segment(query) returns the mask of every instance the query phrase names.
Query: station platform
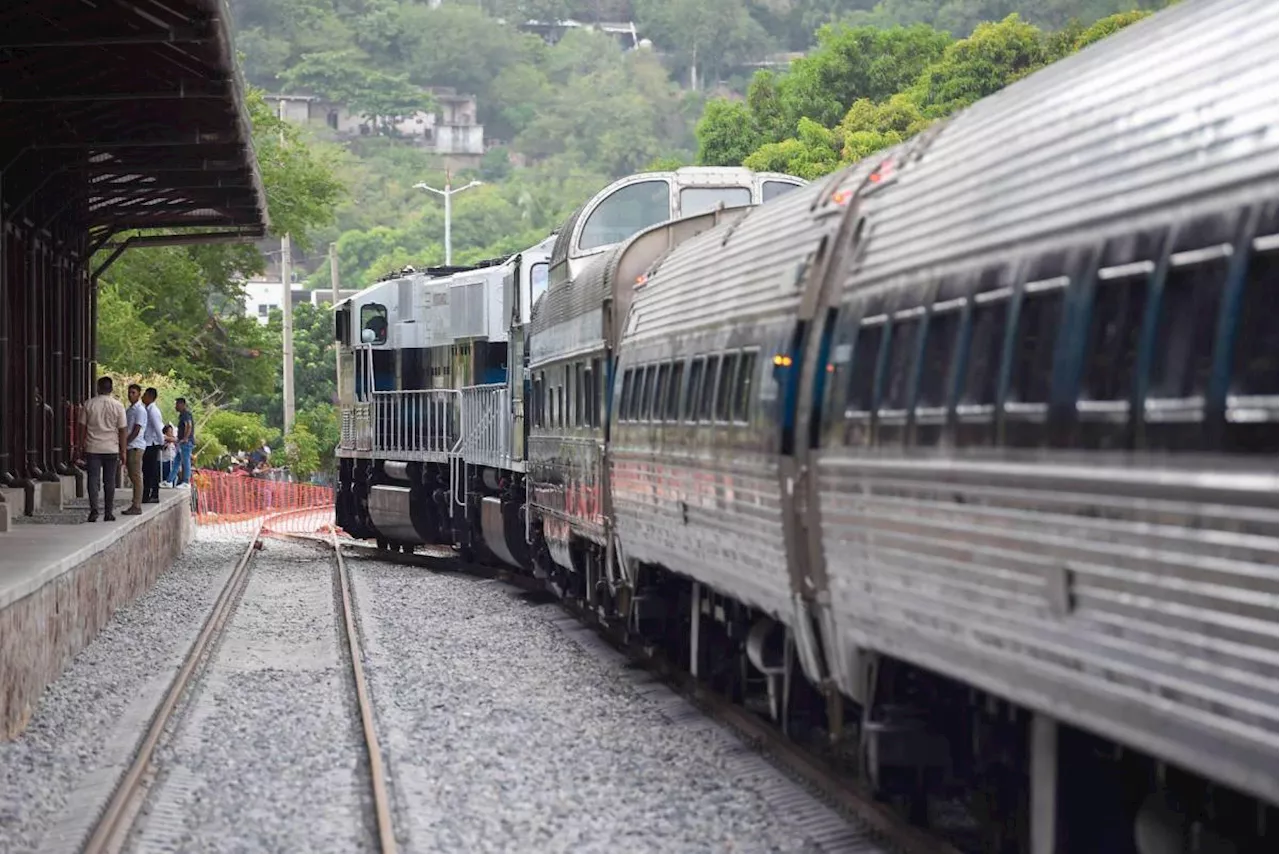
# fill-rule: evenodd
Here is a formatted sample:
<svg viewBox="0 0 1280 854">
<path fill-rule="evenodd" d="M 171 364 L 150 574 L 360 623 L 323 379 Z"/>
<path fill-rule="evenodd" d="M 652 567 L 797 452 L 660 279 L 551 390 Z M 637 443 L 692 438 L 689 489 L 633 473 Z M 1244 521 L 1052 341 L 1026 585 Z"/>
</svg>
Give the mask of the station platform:
<svg viewBox="0 0 1280 854">
<path fill-rule="evenodd" d="M 87 523 L 87 502 L 84 498 L 65 501 L 60 509 L 14 521 L 0 537 L 0 738 L 13 738 L 24 728 L 46 687 L 56 680 L 77 653 L 89 644 L 118 608 L 141 596 L 182 552 L 195 536 L 188 489 L 161 489 L 161 503 L 145 505 L 140 516 L 120 516 L 128 504 L 128 490 L 117 490 L 116 521 Z"/>
</svg>

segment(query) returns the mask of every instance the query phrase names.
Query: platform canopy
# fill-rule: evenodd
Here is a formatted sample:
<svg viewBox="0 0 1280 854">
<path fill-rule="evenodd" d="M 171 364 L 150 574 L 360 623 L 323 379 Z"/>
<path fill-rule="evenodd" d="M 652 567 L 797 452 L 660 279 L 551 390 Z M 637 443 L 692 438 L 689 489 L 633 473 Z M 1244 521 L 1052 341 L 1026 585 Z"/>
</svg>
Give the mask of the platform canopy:
<svg viewBox="0 0 1280 854">
<path fill-rule="evenodd" d="M 267 223 L 265 195 L 252 148 L 251 127 L 231 44 L 229 11 L 224 0 L 14 0 L 0 4 L 0 178 L 8 219 L 25 214 L 32 220 L 65 217 L 90 233 L 92 249 L 112 234 L 129 229 L 213 228 L 222 238 L 263 236 Z M 28 201 L 42 199 L 38 212 L 28 214 Z"/>
</svg>

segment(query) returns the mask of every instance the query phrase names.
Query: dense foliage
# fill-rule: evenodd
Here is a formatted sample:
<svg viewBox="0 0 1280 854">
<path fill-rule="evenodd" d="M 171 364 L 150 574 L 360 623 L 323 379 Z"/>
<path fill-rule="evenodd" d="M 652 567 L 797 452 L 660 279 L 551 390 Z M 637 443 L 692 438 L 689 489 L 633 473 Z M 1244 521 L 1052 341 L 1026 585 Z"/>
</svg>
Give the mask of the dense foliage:
<svg viewBox="0 0 1280 854">
<path fill-rule="evenodd" d="M 451 175 L 456 184 L 478 178 L 486 183 L 455 197 L 452 224 L 455 262 L 463 263 L 509 254 L 541 240 L 587 197 L 614 177 L 644 169 L 671 169 L 687 163 L 741 164 L 814 178 L 908 138 L 933 122 L 1127 25 L 1167 0 L 583 0 L 399 0 L 231 0 L 238 47 L 249 82 L 270 92 L 307 92 L 343 103 L 370 122 L 374 133 L 341 143 L 328 129 L 282 124 L 256 90 L 249 104 L 275 234 L 290 233 L 309 286 L 330 286 L 322 247 L 335 242 L 342 286 L 363 286 L 394 269 L 442 262 L 443 212 L 439 199 L 413 187 L 420 181 L 439 188 L 448 180 L 439 158 L 398 138 L 392 118 L 435 107 L 430 87 L 451 87 L 474 96 L 490 147 L 476 168 Z M 301 306 L 295 314 L 296 424 L 290 436 L 282 436 L 279 314 L 265 326 L 241 315 L 239 281 L 264 269 L 264 259 L 250 245 L 132 249 L 103 276 L 100 289 L 100 360 L 112 370 L 157 386 L 167 407 L 179 393 L 193 400 L 205 464 L 266 441 L 300 475 L 330 468 L 338 432 L 329 309 Z M 570 29 L 549 43 L 516 22 L 563 20 L 633 22 L 650 43 L 633 50 L 603 32 Z M 807 53 L 788 65 L 774 56 L 783 50 Z"/>
</svg>

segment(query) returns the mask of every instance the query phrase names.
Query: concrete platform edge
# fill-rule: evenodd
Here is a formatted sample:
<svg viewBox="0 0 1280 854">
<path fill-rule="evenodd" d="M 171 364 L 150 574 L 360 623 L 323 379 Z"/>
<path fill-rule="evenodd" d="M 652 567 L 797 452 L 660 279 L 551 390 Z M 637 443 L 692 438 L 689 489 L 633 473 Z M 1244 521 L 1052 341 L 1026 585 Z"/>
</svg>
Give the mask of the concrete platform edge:
<svg viewBox="0 0 1280 854">
<path fill-rule="evenodd" d="M 46 687 L 56 681 L 70 661 L 96 637 L 118 609 L 147 592 L 162 572 L 169 568 L 194 537 L 194 522 L 190 514 L 188 492 L 184 490 L 166 495 L 155 512 L 139 517 L 126 517 L 113 524 L 115 537 L 104 537 L 44 567 L 27 582 L 4 591 L 0 600 L 0 737 L 11 739 L 22 732 Z"/>
</svg>

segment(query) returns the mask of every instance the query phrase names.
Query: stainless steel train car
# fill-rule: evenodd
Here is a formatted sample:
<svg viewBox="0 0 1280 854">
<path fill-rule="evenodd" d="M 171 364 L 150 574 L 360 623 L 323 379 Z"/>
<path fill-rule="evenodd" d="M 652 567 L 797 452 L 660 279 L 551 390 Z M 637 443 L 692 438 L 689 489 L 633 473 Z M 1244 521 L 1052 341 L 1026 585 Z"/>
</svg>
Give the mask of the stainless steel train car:
<svg viewBox="0 0 1280 854">
<path fill-rule="evenodd" d="M 1184 2 L 1015 84 L 890 151 L 758 206 L 691 209 L 675 175 L 626 179 L 585 205 L 561 230 L 546 258 L 547 293 L 509 304 L 510 441 L 529 443 L 487 481 L 464 460 L 442 492 L 480 536 L 450 528 L 457 545 L 486 541 L 501 525 L 509 555 L 495 542 L 487 554 L 528 569 L 773 718 L 798 738 L 817 732 L 855 760 L 869 786 L 928 821 L 962 804 L 975 850 L 1018 853 L 1268 851 L 1277 845 L 1280 576 L 1277 343 L 1280 21 L 1269 0 Z M 739 180 L 759 203 L 769 183 L 799 180 L 746 174 Z M 610 213 L 625 194 L 650 201 Z"/>
</svg>

